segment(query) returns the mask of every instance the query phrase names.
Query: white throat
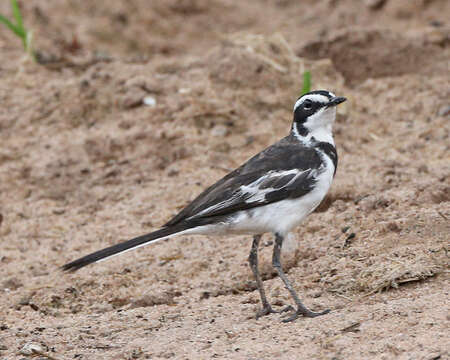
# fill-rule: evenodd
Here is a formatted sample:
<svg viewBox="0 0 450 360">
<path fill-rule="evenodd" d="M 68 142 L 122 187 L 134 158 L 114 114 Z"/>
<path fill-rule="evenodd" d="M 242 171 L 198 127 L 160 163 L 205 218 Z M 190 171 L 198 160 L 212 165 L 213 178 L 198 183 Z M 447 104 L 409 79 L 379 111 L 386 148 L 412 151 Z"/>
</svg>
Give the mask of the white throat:
<svg viewBox="0 0 450 360">
<path fill-rule="evenodd" d="M 335 120 L 336 114 L 335 108 L 329 108 L 315 114 L 308 119 L 308 121 L 300 125 L 294 122 L 292 130 L 296 138 L 300 141 L 306 144 L 310 144 L 313 138 L 319 142 L 326 142 L 331 144 L 334 146 L 334 141 L 332 131 L 333 124 Z M 303 126 L 303 131 L 299 131 L 298 126 Z"/>
<path fill-rule="evenodd" d="M 332 131 L 332 124 L 330 124 L 325 127 L 323 127 L 313 130 L 307 135 L 304 137 L 306 141 L 310 141 L 314 137 L 315 140 L 319 142 L 326 142 L 335 145 L 334 142 Z"/>
</svg>

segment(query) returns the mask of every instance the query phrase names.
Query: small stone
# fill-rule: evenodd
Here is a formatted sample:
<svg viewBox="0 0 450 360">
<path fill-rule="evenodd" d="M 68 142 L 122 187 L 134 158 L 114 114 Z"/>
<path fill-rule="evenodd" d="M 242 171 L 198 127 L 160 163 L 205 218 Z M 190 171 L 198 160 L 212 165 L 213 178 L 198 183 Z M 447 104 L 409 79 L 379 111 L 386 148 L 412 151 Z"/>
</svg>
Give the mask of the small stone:
<svg viewBox="0 0 450 360">
<path fill-rule="evenodd" d="M 40 354 L 44 351 L 43 350 L 42 346 L 36 343 L 28 343 L 24 345 L 20 351 L 20 354 L 25 355 L 29 355 Z"/>
<path fill-rule="evenodd" d="M 16 278 L 11 278 L 9 279 L 4 281 L 1 286 L 4 289 L 6 289 L 14 291 L 23 286 L 22 282 Z"/>
<path fill-rule="evenodd" d="M 127 92 L 124 96 L 121 101 L 122 105 L 122 107 L 126 109 L 130 109 L 138 107 L 142 105 L 144 101 L 144 99 L 147 95 L 147 92 L 140 88 L 134 87 L 132 87 L 127 90 Z"/>
<path fill-rule="evenodd" d="M 419 173 L 424 173 L 428 174 L 429 172 L 429 170 L 426 164 L 421 164 L 417 169 Z"/>
<path fill-rule="evenodd" d="M 229 152 L 231 149 L 231 147 L 229 143 L 225 142 L 220 142 L 222 143 L 217 144 L 214 148 L 215 151 L 225 153 Z"/>
<path fill-rule="evenodd" d="M 191 89 L 189 88 L 179 88 L 178 91 L 178 93 L 183 94 L 187 94 L 191 92 Z"/>
<path fill-rule="evenodd" d="M 156 105 L 156 99 L 152 96 L 145 96 L 142 101 L 144 105 L 151 107 L 155 107 Z"/>
<path fill-rule="evenodd" d="M 156 305 L 169 304 L 174 304 L 174 294 L 169 291 L 167 292 L 161 291 L 159 292 L 150 294 L 146 294 L 138 298 L 131 301 L 130 309 L 132 309 L 144 307 L 148 307 Z"/>
<path fill-rule="evenodd" d="M 137 107 L 141 105 L 142 103 L 142 98 L 138 97 L 128 96 L 126 97 L 125 97 L 122 103 L 122 105 L 125 109 L 129 109 Z"/>
<path fill-rule="evenodd" d="M 429 23 L 430 26 L 435 27 L 441 27 L 445 24 L 444 23 L 438 20 L 431 20 Z"/>
<path fill-rule="evenodd" d="M 31 298 L 28 296 L 24 296 L 26 297 L 21 298 L 18 303 L 19 305 L 23 305 L 23 306 L 31 304 L 30 303 Z"/>
<path fill-rule="evenodd" d="M 214 126 L 211 130 L 211 135 L 215 137 L 224 137 L 229 134 L 227 133 L 229 132 L 228 128 L 224 125 L 219 124 L 219 125 Z"/>
<path fill-rule="evenodd" d="M 174 169 L 173 169 L 169 170 L 169 171 L 167 175 L 169 177 L 173 177 L 178 175 L 179 173 L 179 171 Z"/>
<path fill-rule="evenodd" d="M 61 215 L 65 213 L 65 209 L 63 208 L 57 208 L 52 210 L 53 214 L 57 215 Z"/>
<path fill-rule="evenodd" d="M 114 309 L 112 304 L 106 303 L 99 303 L 101 304 L 97 304 L 92 307 L 91 310 L 92 311 L 96 313 L 105 313 L 113 310 Z"/>
<path fill-rule="evenodd" d="M 440 116 L 444 117 L 450 114 L 450 105 L 445 105 L 441 107 L 438 111 L 438 116 Z"/>
<path fill-rule="evenodd" d="M 397 233 L 401 231 L 401 229 L 399 225 L 394 221 L 391 221 L 387 223 L 387 226 L 386 224 L 388 230 L 393 232 L 397 232 Z"/>
<path fill-rule="evenodd" d="M 365 0 L 365 5 L 372 10 L 377 10 L 381 8 L 385 5 L 386 1 L 387 0 Z"/>
<path fill-rule="evenodd" d="M 449 32 L 442 28 L 438 27 L 433 27 L 425 30 L 424 37 L 425 35 L 425 41 L 428 43 L 436 45 L 444 46 L 449 40 Z"/>
</svg>

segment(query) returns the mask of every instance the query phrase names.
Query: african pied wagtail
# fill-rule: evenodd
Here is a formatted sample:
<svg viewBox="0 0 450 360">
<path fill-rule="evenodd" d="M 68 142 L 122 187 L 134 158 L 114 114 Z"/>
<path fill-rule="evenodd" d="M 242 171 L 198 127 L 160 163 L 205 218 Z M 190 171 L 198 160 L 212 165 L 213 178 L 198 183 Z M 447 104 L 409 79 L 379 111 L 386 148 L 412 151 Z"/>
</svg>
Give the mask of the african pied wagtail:
<svg viewBox="0 0 450 360">
<path fill-rule="evenodd" d="M 275 312 L 267 300 L 258 268 L 258 245 L 263 233 L 272 232 L 275 236 L 272 264 L 295 302 L 297 307 L 293 315 L 283 321 L 292 321 L 300 315 L 314 317 L 328 313 L 330 311 L 313 312 L 303 305 L 283 271 L 280 260 L 280 253 L 284 237 L 297 226 L 318 206 L 328 192 L 336 171 L 337 163 L 337 155 L 332 134 L 332 128 L 336 115 L 336 106 L 346 100 L 344 97 L 337 97 L 329 91 L 320 90 L 310 92 L 300 97 L 295 103 L 292 128 L 289 135 L 261 152 L 208 188 L 160 229 L 90 254 L 64 265 L 62 270 L 75 271 L 85 266 L 147 244 L 181 234 L 254 234 L 253 241 L 249 257 L 249 263 L 256 280 L 263 306 L 256 316 L 260 316 Z"/>
</svg>

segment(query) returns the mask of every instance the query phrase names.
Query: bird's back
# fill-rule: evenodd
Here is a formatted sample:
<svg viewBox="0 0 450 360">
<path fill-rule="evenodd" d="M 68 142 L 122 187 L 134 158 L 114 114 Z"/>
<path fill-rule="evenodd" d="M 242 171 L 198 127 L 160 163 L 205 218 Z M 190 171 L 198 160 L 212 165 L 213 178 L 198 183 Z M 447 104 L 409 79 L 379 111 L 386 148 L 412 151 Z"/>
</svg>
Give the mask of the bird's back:
<svg viewBox="0 0 450 360">
<path fill-rule="evenodd" d="M 319 174 L 324 169 L 324 158 L 313 146 L 307 146 L 300 142 L 291 134 L 254 156 L 242 165 L 205 190 L 177 215 L 164 226 L 171 226 L 188 219 L 197 217 L 222 216 L 241 210 L 249 209 L 290 198 L 296 198 L 304 195 L 311 191 Z M 248 194 L 243 193 L 243 189 L 252 185 L 256 189 L 264 192 L 264 196 L 254 201 L 249 201 L 250 189 Z"/>
</svg>

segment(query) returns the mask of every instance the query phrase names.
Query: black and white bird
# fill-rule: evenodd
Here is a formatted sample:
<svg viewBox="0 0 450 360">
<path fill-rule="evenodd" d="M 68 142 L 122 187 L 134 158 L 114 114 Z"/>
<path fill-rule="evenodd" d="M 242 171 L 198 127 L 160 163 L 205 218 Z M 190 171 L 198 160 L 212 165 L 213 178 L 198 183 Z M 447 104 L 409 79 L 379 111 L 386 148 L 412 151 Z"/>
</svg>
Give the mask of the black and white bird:
<svg viewBox="0 0 450 360">
<path fill-rule="evenodd" d="M 266 297 L 261 277 L 258 270 L 258 245 L 263 233 L 272 232 L 275 237 L 272 264 L 295 302 L 296 308 L 291 316 L 283 321 L 292 321 L 300 315 L 314 317 L 328 313 L 330 311 L 314 312 L 304 306 L 282 269 L 280 254 L 283 241 L 288 233 L 302 222 L 320 203 L 328 192 L 336 171 L 338 159 L 331 130 L 336 117 L 336 106 L 347 99 L 338 97 L 331 92 L 322 90 L 307 93 L 298 98 L 294 106 L 292 127 L 289 135 L 261 152 L 205 190 L 179 213 L 158 230 L 106 248 L 90 254 L 64 265 L 62 269 L 68 271 L 75 271 L 85 266 L 151 243 L 177 235 L 186 234 L 253 234 L 253 241 L 249 257 L 249 263 L 255 278 L 263 306 L 257 317 L 278 311 L 273 310 Z"/>
</svg>

